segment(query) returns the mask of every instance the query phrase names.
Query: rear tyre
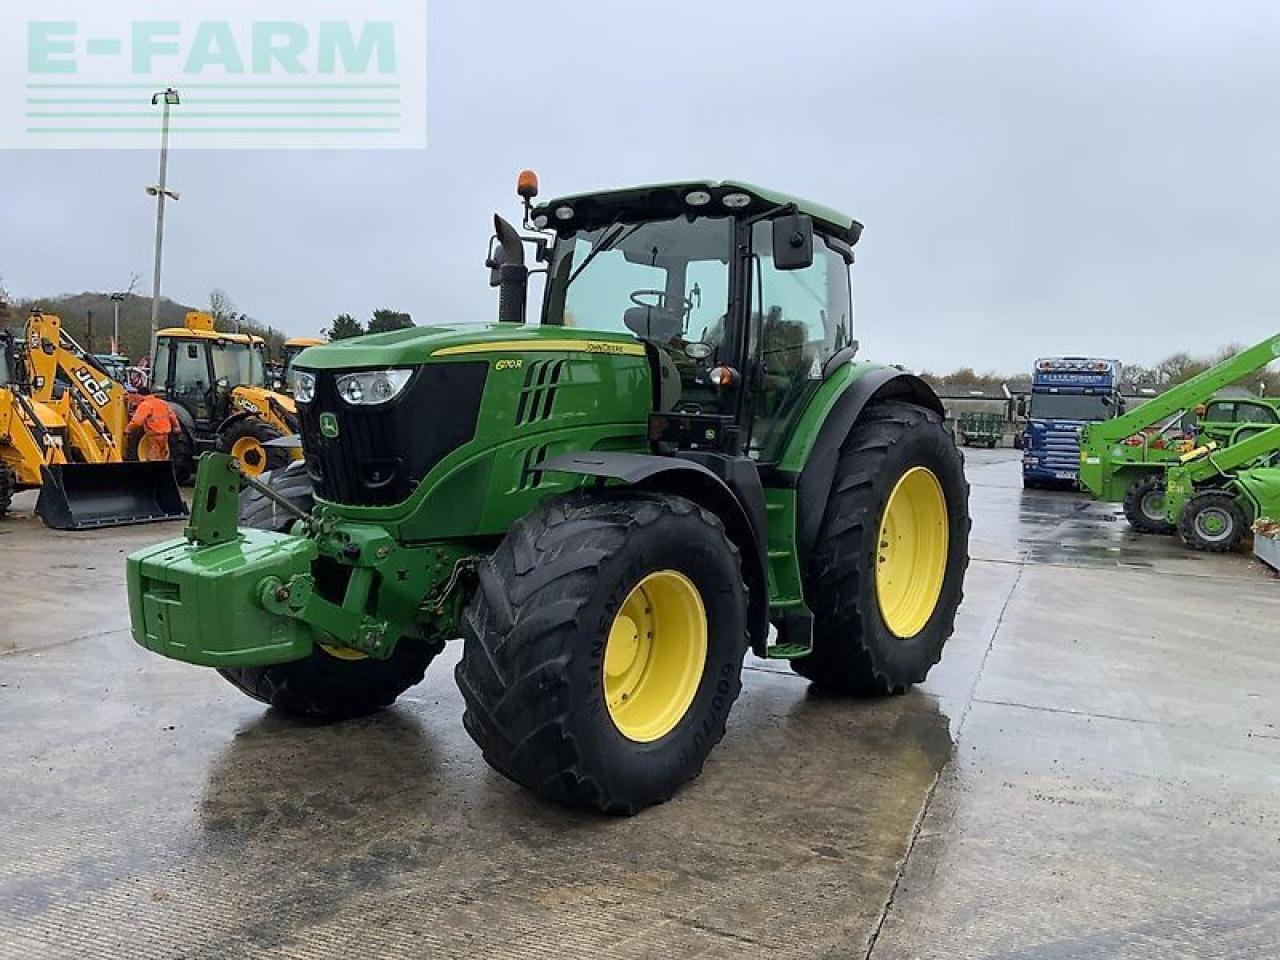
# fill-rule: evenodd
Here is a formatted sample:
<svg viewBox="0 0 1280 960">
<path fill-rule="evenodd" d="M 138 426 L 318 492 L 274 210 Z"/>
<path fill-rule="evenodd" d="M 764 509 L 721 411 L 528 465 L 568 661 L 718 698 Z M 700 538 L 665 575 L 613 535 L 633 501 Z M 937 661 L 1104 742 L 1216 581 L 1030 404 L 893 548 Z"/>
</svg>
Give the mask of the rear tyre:
<svg viewBox="0 0 1280 960">
<path fill-rule="evenodd" d="M 668 798 L 684 783 L 698 775 L 710 750 L 722 738 L 728 713 L 739 692 L 742 663 L 746 648 L 746 593 L 737 552 L 717 518 L 686 499 L 627 492 L 614 496 L 552 498 L 513 526 L 496 552 L 479 566 L 479 588 L 463 620 L 464 652 L 455 674 L 466 705 L 464 725 L 491 767 L 548 800 L 627 816 Z"/>
<path fill-rule="evenodd" d="M 1124 513 L 1131 527 L 1138 532 L 1148 534 L 1173 534 L 1177 528 L 1166 520 L 1164 498 L 1164 484 L 1162 476 L 1157 473 L 1140 478 L 1131 485 L 1126 492 L 1123 504 Z"/>
<path fill-rule="evenodd" d="M 276 447 L 265 446 L 271 441 L 282 438 L 284 434 L 274 426 L 255 417 L 247 417 L 232 424 L 219 438 L 219 450 L 236 458 L 247 475 L 257 477 L 265 472 L 282 469 L 290 463 L 289 451 Z"/>
<path fill-rule="evenodd" d="M 1211 552 L 1227 552 L 1235 549 L 1245 537 L 1249 524 L 1242 508 L 1231 494 L 1223 491 L 1208 491 L 1194 496 L 1188 503 L 1182 514 L 1179 528 L 1184 541 L 1194 549 Z"/>
<path fill-rule="evenodd" d="M 869 407 L 845 441 L 814 553 L 806 565 L 805 591 L 814 612 L 814 645 L 811 654 L 790 662 L 796 672 L 831 692 L 868 696 L 901 693 L 926 677 L 953 631 L 956 612 L 961 601 L 970 523 L 962 457 L 940 417 L 932 411 L 906 403 L 888 402 Z"/>
<path fill-rule="evenodd" d="M 6 461 L 0 460 L 0 517 L 6 515 L 11 507 L 12 499 L 16 491 L 17 479 L 15 472 Z"/>
<path fill-rule="evenodd" d="M 260 667 L 224 668 L 217 671 L 246 695 L 295 716 L 335 720 L 360 716 L 391 704 L 401 693 L 422 680 L 427 667 L 444 646 L 413 639 L 403 639 L 388 660 L 376 660 L 351 649 L 317 645 L 305 659 Z M 240 496 L 240 520 L 242 526 L 285 532 L 296 519 L 262 494 L 248 487 Z M 300 460 L 260 478 L 264 483 L 299 508 L 310 511 L 314 501 L 313 488 Z"/>
<path fill-rule="evenodd" d="M 127 433 L 123 454 L 123 459 L 131 462 L 153 462 L 172 459 L 172 437 L 168 438 L 168 443 L 164 445 L 164 438 L 145 430 L 140 430 Z"/>
</svg>

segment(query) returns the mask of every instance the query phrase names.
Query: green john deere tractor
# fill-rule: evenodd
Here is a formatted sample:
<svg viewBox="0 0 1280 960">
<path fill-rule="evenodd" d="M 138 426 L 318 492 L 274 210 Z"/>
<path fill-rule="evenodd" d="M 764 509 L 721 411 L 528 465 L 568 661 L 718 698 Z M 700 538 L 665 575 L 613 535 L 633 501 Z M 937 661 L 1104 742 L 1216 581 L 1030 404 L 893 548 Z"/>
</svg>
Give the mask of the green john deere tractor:
<svg viewBox="0 0 1280 960">
<path fill-rule="evenodd" d="M 738 695 L 744 653 L 788 660 L 796 672 L 832 692 L 893 695 L 924 679 L 953 629 L 967 562 L 968 486 L 938 399 L 921 380 L 893 368 L 855 362 L 849 268 L 862 225 L 837 211 L 743 183 L 699 181 L 581 194 L 535 206 L 536 180 L 522 174 L 526 236 L 499 217 L 487 264 L 500 295 L 498 324 L 430 326 L 309 347 L 291 371 L 305 459 L 249 484 L 239 505 L 240 469 L 227 454 L 203 457 L 186 535 L 129 557 L 128 582 L 134 638 L 152 651 L 217 670 L 246 694 L 293 714 L 341 719 L 389 704 L 416 682 L 451 638 L 464 637 L 455 676 L 465 702 L 464 725 L 495 769 L 546 798 L 614 813 L 630 813 L 667 798 L 702 768 Z M 526 249 L 547 275 L 539 325 L 525 324 Z"/>
</svg>

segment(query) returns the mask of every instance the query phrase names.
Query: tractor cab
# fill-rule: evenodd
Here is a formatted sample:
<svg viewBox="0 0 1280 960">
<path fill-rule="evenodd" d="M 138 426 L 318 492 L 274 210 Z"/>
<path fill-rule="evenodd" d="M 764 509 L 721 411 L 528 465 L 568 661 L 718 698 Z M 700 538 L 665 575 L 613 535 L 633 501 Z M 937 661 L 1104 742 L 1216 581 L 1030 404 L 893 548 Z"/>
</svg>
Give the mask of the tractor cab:
<svg viewBox="0 0 1280 960">
<path fill-rule="evenodd" d="M 203 313 L 188 313 L 185 327 L 163 329 L 157 334 L 156 360 L 152 368 L 152 387 L 165 390 L 167 398 L 185 408 L 197 423 L 218 423 L 229 415 L 234 389 L 240 386 L 266 388 L 266 348 L 262 338 L 244 334 L 221 333 L 214 330 L 212 318 Z"/>
<path fill-rule="evenodd" d="M 551 235 L 538 249 L 548 264 L 541 320 L 543 326 L 630 333 L 644 343 L 656 369 L 654 440 L 677 448 L 714 450 L 768 462 L 776 458 L 795 421 L 833 361 L 851 359 L 855 348 L 849 269 L 861 227 L 857 222 L 823 207 L 741 183 L 701 181 L 559 198 L 529 211 L 532 226 Z"/>
<path fill-rule="evenodd" d="M 292 338 L 284 342 L 281 354 L 281 365 L 286 378 L 293 361 L 307 348 L 325 343 L 323 339 L 311 338 Z"/>
<path fill-rule="evenodd" d="M 155 362 L 152 367 L 152 387 L 163 392 L 184 427 L 179 475 L 193 473 L 195 455 L 210 448 L 232 452 L 252 476 L 283 465 L 293 456 L 283 448 L 267 449 L 266 444 L 296 432 L 296 410 L 290 396 L 270 390 L 267 377 L 267 354 L 265 340 L 255 335 L 217 332 L 208 313 L 187 313 L 185 327 L 163 329 L 157 333 Z"/>
</svg>

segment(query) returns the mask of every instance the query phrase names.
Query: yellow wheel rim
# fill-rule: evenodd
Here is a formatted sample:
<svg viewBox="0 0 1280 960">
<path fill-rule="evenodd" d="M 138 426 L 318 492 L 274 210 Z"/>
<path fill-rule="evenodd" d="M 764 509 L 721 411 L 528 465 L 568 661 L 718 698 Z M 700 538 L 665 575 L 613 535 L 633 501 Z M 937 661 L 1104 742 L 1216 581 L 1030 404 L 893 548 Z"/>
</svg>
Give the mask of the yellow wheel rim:
<svg viewBox="0 0 1280 960">
<path fill-rule="evenodd" d="M 231 454 L 241 465 L 243 472 L 255 478 L 265 471 L 267 460 L 266 450 L 261 441 L 253 437 L 248 436 L 237 439 L 232 445 Z"/>
<path fill-rule="evenodd" d="M 320 644 L 321 649 L 327 654 L 339 660 L 350 661 L 362 660 L 367 658 L 367 654 L 353 648 L 329 645 L 327 644 Z"/>
<path fill-rule="evenodd" d="M 656 741 L 671 731 L 686 714 L 697 692 L 705 666 L 708 642 L 706 613 L 700 593 L 690 579 L 677 571 L 663 570 L 647 575 L 628 594 L 614 619 L 605 645 L 603 669 L 605 698 L 609 714 L 618 731 L 631 740 L 642 743 Z"/>
<path fill-rule="evenodd" d="M 936 608 L 946 573 L 949 535 L 947 506 L 941 485 L 934 473 L 925 467 L 916 466 L 910 469 L 900 477 L 889 497 L 880 522 L 875 580 L 878 602 L 883 622 L 895 636 L 905 639 L 914 637 L 925 627 Z"/>
<path fill-rule="evenodd" d="M 137 449 L 137 457 L 139 461 L 148 462 L 156 462 L 170 459 L 168 444 L 168 439 L 145 433 L 139 441 Z"/>
</svg>

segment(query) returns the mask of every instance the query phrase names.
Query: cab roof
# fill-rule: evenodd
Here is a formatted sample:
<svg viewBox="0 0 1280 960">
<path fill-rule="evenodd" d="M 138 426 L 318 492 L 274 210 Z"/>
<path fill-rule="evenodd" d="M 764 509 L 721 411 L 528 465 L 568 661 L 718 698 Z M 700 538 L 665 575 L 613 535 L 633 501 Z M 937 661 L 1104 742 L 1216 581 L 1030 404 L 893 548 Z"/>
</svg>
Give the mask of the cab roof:
<svg viewBox="0 0 1280 960">
<path fill-rule="evenodd" d="M 213 331 L 193 329 L 187 327 L 164 328 L 157 332 L 157 338 L 181 339 L 219 341 L 250 345 L 265 345 L 264 339 L 254 335 L 231 333 L 224 333 Z"/>
<path fill-rule="evenodd" d="M 684 213 L 757 214 L 774 207 L 794 205 L 798 212 L 812 217 L 822 230 L 852 245 L 856 243 L 863 229 L 862 224 L 846 214 L 808 200 L 741 181 L 690 180 L 637 186 L 626 188 L 569 195 L 549 200 L 533 208 L 535 216 L 546 215 L 548 229 L 566 229 L 603 226 L 616 219 L 620 221 L 670 217 Z M 734 193 L 746 194 L 750 203 L 734 208 L 725 207 L 723 197 Z M 708 193 L 711 199 L 700 206 L 689 204 L 686 198 L 696 192 Z M 570 207 L 573 215 L 563 220 L 554 214 L 558 207 Z"/>
</svg>

